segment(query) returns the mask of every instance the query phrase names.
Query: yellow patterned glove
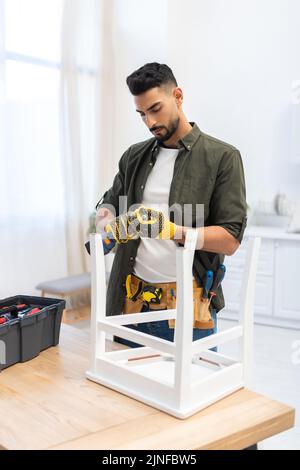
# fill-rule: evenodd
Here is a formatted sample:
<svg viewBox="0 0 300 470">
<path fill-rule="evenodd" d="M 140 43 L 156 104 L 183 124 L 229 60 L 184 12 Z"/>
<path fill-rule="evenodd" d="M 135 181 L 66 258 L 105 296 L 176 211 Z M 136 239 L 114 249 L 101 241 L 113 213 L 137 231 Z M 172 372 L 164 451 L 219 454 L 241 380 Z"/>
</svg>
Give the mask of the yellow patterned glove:
<svg viewBox="0 0 300 470">
<path fill-rule="evenodd" d="M 123 243 L 127 243 L 129 240 L 138 238 L 139 236 L 135 228 L 138 223 L 136 219 L 136 215 L 135 212 L 126 212 L 128 213 L 122 214 L 114 219 L 109 223 L 104 228 L 108 235 L 108 238 L 112 238 L 119 244 Z"/>
<path fill-rule="evenodd" d="M 168 220 L 162 212 L 154 209 L 141 206 L 135 212 L 136 217 L 138 221 L 138 224 L 134 223 L 136 227 L 136 231 L 139 233 L 140 237 L 160 239 L 174 239 L 176 225 Z"/>
</svg>

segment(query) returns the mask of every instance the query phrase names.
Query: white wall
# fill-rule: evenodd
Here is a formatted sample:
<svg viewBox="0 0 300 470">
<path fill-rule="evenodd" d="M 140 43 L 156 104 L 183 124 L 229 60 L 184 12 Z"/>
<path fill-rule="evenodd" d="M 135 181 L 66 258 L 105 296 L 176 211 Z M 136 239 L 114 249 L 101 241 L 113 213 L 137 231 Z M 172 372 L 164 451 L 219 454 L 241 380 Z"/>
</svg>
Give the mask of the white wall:
<svg viewBox="0 0 300 470">
<path fill-rule="evenodd" d="M 113 146 L 112 158 L 114 162 L 114 171 L 123 152 L 132 144 L 152 137 L 135 110 L 134 102 L 126 83 L 126 77 L 135 70 L 148 62 L 166 62 L 167 37 L 166 33 L 168 0 L 152 0 L 151 2 L 138 0 L 115 0 L 115 13 L 113 30 L 115 57 L 115 90 L 114 98 L 115 116 L 114 120 L 115 130 L 115 139 Z"/>
<path fill-rule="evenodd" d="M 186 110 L 189 118 L 196 120 L 202 130 L 238 147 L 242 153 L 247 181 L 248 202 L 253 206 L 262 197 L 271 198 L 279 188 L 294 199 L 299 197 L 300 166 L 291 162 L 289 151 L 291 122 L 291 90 L 292 82 L 300 78 L 300 2 L 296 0 L 213 0 L 173 0 L 169 2 L 168 21 L 168 61 L 185 91 Z"/>
<path fill-rule="evenodd" d="M 202 130 L 234 145 L 241 150 L 245 168 L 247 187 L 247 198 L 252 208 L 263 198 L 271 200 L 277 191 L 285 192 L 292 200 L 300 200 L 300 165 L 292 161 L 290 153 L 291 138 L 292 90 L 293 81 L 300 80 L 300 0 L 155 0 L 150 3 L 145 0 L 114 0 L 115 12 L 113 30 L 115 58 L 114 91 L 113 104 L 115 111 L 114 121 L 115 137 L 111 147 L 111 159 L 109 185 L 117 167 L 118 160 L 125 149 L 134 142 L 152 137 L 136 114 L 133 101 L 126 84 L 126 77 L 134 70 L 149 61 L 165 62 L 170 65 L 184 91 L 184 108 L 189 119 L 196 121 Z"/>
</svg>

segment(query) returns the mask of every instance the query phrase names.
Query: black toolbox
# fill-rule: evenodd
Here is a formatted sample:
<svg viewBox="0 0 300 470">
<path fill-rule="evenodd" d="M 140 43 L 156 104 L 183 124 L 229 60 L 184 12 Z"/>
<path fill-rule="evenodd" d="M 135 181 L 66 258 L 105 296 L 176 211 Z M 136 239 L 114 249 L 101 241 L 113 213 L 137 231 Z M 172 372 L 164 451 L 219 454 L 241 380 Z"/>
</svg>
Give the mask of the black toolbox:
<svg viewBox="0 0 300 470">
<path fill-rule="evenodd" d="M 0 370 L 19 362 L 27 361 L 37 356 L 43 350 L 58 344 L 62 315 L 65 305 L 65 301 L 60 299 L 21 295 L 0 300 L 0 309 L 11 305 L 26 304 L 33 308 L 37 307 L 40 309 L 37 313 L 27 316 L 25 315 L 21 318 L 12 318 L 6 321 L 6 323 L 0 324 Z"/>
</svg>

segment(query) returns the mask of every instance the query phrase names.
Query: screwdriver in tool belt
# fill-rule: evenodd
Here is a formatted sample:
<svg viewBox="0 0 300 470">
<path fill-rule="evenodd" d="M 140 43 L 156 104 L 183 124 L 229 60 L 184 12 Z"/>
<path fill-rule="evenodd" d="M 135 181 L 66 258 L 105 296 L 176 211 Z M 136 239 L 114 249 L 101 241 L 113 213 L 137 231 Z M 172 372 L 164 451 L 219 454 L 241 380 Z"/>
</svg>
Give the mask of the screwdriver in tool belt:
<svg viewBox="0 0 300 470">
<path fill-rule="evenodd" d="M 214 277 L 214 280 L 210 290 L 210 298 L 209 303 L 212 299 L 216 294 L 216 291 L 219 286 L 223 280 L 225 275 L 226 269 L 225 265 L 224 264 L 220 264 L 218 267 L 218 268 Z"/>
<path fill-rule="evenodd" d="M 202 299 L 207 298 L 213 282 L 213 273 L 211 270 L 207 270 L 204 279 L 204 287 L 202 295 Z"/>
</svg>

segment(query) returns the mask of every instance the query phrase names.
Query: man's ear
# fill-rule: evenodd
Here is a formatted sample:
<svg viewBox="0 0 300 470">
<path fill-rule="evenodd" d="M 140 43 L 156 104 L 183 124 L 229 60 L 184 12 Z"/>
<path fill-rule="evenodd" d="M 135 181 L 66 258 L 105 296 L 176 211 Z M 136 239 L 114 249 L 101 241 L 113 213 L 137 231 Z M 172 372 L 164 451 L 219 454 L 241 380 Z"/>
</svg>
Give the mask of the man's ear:
<svg viewBox="0 0 300 470">
<path fill-rule="evenodd" d="M 177 105 L 181 105 L 183 101 L 183 92 L 181 88 L 177 87 L 173 90 L 173 92 Z"/>
</svg>

